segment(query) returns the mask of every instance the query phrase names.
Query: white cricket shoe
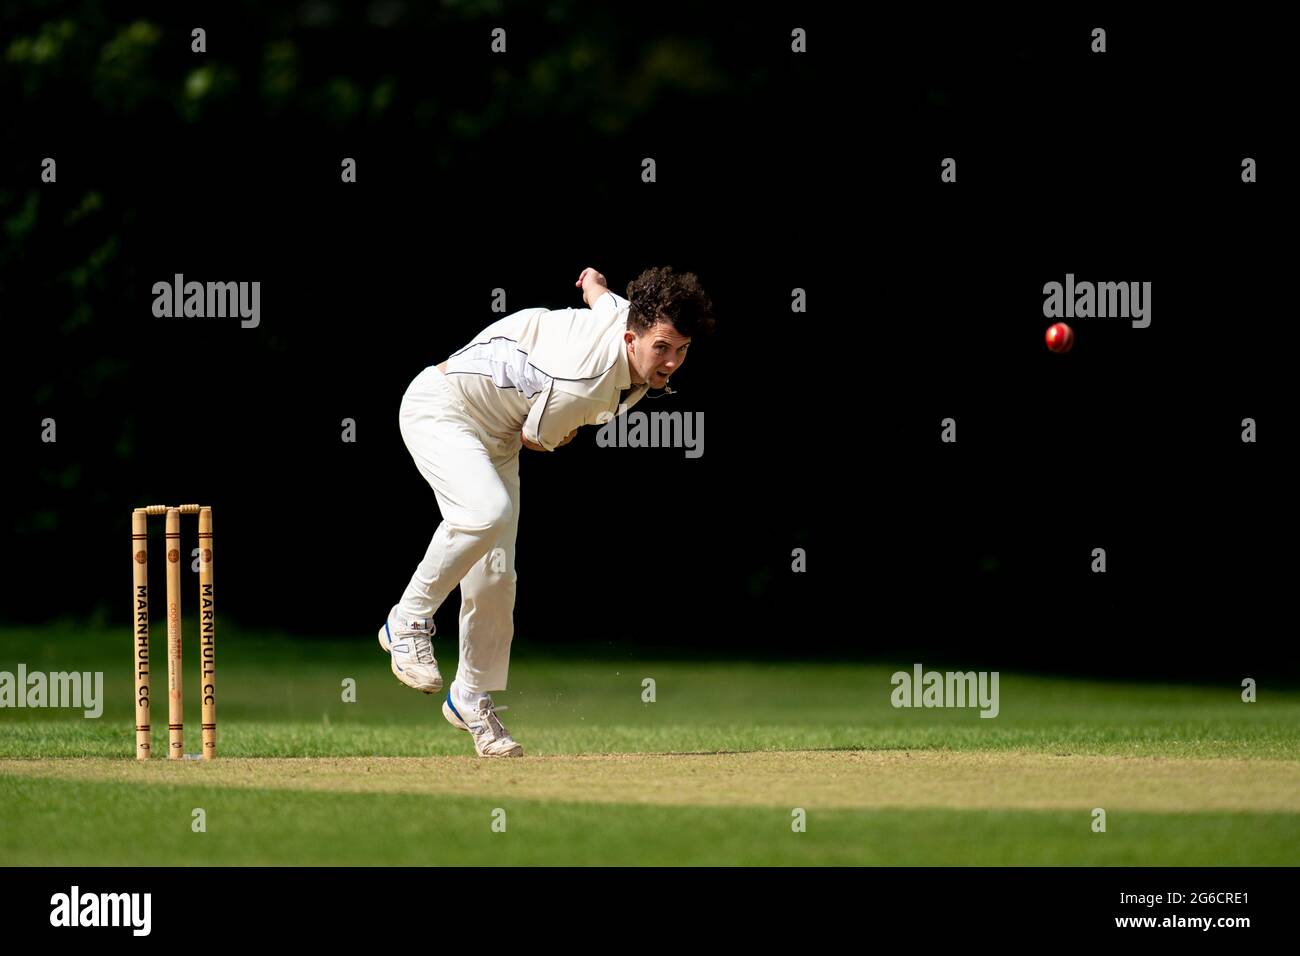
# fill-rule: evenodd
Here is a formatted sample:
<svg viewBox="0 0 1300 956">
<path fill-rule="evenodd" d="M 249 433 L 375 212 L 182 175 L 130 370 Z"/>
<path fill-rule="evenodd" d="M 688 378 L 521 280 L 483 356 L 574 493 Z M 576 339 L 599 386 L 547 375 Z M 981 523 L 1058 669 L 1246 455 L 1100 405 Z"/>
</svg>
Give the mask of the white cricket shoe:
<svg viewBox="0 0 1300 956">
<path fill-rule="evenodd" d="M 443 682 L 432 648 L 432 638 L 436 630 L 432 619 L 403 618 L 399 616 L 392 616 L 378 632 L 379 645 L 391 656 L 391 667 L 394 674 L 402 683 L 428 694 L 435 694 L 441 691 Z"/>
<path fill-rule="evenodd" d="M 496 715 L 496 711 L 509 709 L 504 706 L 497 708 L 487 694 L 479 701 L 477 713 L 464 718 L 454 705 L 449 694 L 442 707 L 443 715 L 453 726 L 471 733 L 478 756 L 489 757 L 516 757 L 524 755 L 522 746 L 513 740 Z"/>
</svg>

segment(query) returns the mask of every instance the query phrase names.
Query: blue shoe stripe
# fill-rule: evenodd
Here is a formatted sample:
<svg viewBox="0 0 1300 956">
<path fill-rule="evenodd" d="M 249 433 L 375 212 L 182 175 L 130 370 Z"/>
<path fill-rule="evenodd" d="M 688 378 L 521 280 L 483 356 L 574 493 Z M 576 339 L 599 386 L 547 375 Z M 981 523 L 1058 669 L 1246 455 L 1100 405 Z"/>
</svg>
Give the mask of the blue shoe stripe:
<svg viewBox="0 0 1300 956">
<path fill-rule="evenodd" d="M 392 644 L 392 639 L 388 621 L 386 619 L 385 626 L 385 632 L 390 647 Z M 394 657 L 394 664 L 400 672 L 405 673 L 404 669 L 400 665 L 396 663 L 396 659 Z"/>
<path fill-rule="evenodd" d="M 448 695 L 447 702 L 448 705 L 457 718 L 463 722 L 461 723 L 467 723 L 459 713 L 450 695 Z"/>
</svg>

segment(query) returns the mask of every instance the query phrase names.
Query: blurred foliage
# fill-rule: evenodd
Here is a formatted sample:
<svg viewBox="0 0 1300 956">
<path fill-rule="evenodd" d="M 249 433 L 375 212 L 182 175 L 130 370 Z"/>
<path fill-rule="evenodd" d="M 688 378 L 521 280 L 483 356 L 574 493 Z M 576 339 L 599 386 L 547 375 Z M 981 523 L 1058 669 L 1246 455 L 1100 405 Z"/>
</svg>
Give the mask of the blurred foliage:
<svg viewBox="0 0 1300 956">
<path fill-rule="evenodd" d="M 27 191 L 21 206 L 5 217 L 5 229 L 9 243 L 5 250 L 10 249 L 19 244 L 35 226 L 40 198 L 36 189 Z M 10 201 L 10 194 L 6 193 L 0 196 L 0 209 L 6 208 Z"/>
<path fill-rule="evenodd" d="M 268 43 L 265 47 L 262 58 L 261 81 L 263 100 L 269 112 L 278 113 L 289 105 L 298 88 L 300 73 L 297 47 L 290 41 L 281 40 Z"/>
<path fill-rule="evenodd" d="M 144 21 L 136 21 L 122 28 L 103 45 L 97 62 L 94 67 L 92 91 L 101 104 L 111 112 L 130 113 L 153 94 L 160 84 L 151 62 L 162 39 L 162 31 L 154 24 Z"/>
<path fill-rule="evenodd" d="M 97 191 L 91 190 L 84 195 L 79 205 L 64 216 L 64 226 L 74 225 L 81 220 L 103 208 L 103 195 Z"/>
<path fill-rule="evenodd" d="M 763 85 L 783 82 L 763 44 L 719 42 L 735 32 L 734 12 L 705 6 L 614 5 L 588 0 L 374 0 L 364 3 L 236 0 L 199 10 L 177 3 L 112 4 L 106 0 L 5 0 L 0 15 L 0 319 L 20 319 L 23 357 L 5 376 L 13 405 L 42 417 L 93 399 L 106 413 L 102 430 L 75 436 L 82 462 L 121 463 L 147 443 L 139 386 L 152 373 L 125 334 L 141 310 L 141 291 L 156 279 L 142 247 L 173 242 L 194 256 L 193 235 L 175 236 L 167 183 L 182 184 L 196 157 L 238 149 L 251 161 L 276 161 L 279 148 L 317 135 L 341 142 L 418 143 L 434 177 L 459 183 L 480 173 L 489 159 L 504 163 L 523 149 L 566 169 L 596 148 L 625 152 L 656 133 L 717 136 L 714 123 L 764 99 Z M 122 479 L 114 469 L 72 468 L 69 462 L 16 475 L 27 510 L 2 520 L 27 533 L 78 520 L 70 495 L 85 508 L 118 495 Z M 293 330 L 269 328 L 247 340 L 252 363 L 277 361 L 292 345 Z M 57 187 L 40 182 L 41 163 L 47 155 L 58 162 Z M 492 30 L 507 30 L 507 54 L 491 52 Z M 60 418 L 60 445 L 49 450 L 51 460 L 72 453 Z M 206 30 L 206 53 L 192 51 L 194 28 Z M 195 193 L 177 193 L 175 203 L 193 202 Z M 607 184 L 595 182 L 592 194 L 606 196 Z M 573 149 L 535 149 L 561 141 Z"/>
<path fill-rule="evenodd" d="M 85 111 L 89 96 L 105 116 L 128 117 L 143 113 L 188 123 L 199 123 L 215 105 L 230 104 L 242 117 L 285 117 L 337 126 L 364 120 L 416 126 L 438 116 L 452 135 L 477 138 L 508 122 L 514 112 L 528 117 L 599 109 L 588 121 L 596 128 L 612 131 L 629 125 L 665 91 L 678 90 L 702 97 L 736 92 L 729 77 L 750 74 L 720 62 L 698 14 L 666 15 L 651 26 L 636 9 L 560 0 L 539 3 L 498 0 L 445 0 L 437 4 L 382 0 L 359 6 L 316 0 L 299 3 L 238 3 L 192 15 L 180 5 L 134 6 L 128 20 L 109 2 L 9 4 L 0 16 L 3 31 L 6 102 L 19 107 L 58 107 L 70 115 Z M 492 29 L 507 30 L 508 53 L 498 57 L 489 52 Z M 198 26 L 207 31 L 207 53 L 191 53 L 191 31 Z M 479 123 L 456 119 L 458 112 L 489 116 Z M 436 91 L 442 108 L 428 98 Z M 746 66 L 764 68 L 760 58 Z"/>
<path fill-rule="evenodd" d="M 63 54 L 67 45 L 73 38 L 76 32 L 76 27 L 73 21 L 66 19 L 42 24 L 34 36 L 20 36 L 13 40 L 6 52 L 7 61 L 36 69 L 41 69 L 58 62 Z"/>
<path fill-rule="evenodd" d="M 82 332 L 122 290 L 122 233 L 136 218 L 138 205 L 102 162 L 89 169 L 55 147 L 76 140 L 119 152 L 134 142 L 151 163 L 171 163 L 169 152 L 155 148 L 201 126 L 209 140 L 234 127 L 240 140 L 359 131 L 397 141 L 419 134 L 438 173 L 448 177 L 481 168 L 482 157 L 508 155 L 521 143 L 607 140 L 678 128 L 684 115 L 725 114 L 769 81 L 770 54 L 758 44 L 718 44 L 732 27 L 730 12 L 660 5 L 652 22 L 637 8 L 571 0 L 444 0 L 438 4 L 385 0 L 356 5 L 324 0 L 272 3 L 241 0 L 196 12 L 173 3 L 116 5 L 103 0 L 29 0 L 0 6 L 0 141 L 25 147 L 0 153 L 0 212 L 4 242 L 0 252 L 0 291 L 22 274 L 47 303 L 55 285 L 60 330 Z M 61 162 L 59 183 L 72 187 L 42 192 L 36 173 L 45 154 Z M 496 27 L 507 29 L 507 54 L 492 54 L 490 45 Z M 192 52 L 192 30 L 206 30 L 206 53 Z"/>
</svg>

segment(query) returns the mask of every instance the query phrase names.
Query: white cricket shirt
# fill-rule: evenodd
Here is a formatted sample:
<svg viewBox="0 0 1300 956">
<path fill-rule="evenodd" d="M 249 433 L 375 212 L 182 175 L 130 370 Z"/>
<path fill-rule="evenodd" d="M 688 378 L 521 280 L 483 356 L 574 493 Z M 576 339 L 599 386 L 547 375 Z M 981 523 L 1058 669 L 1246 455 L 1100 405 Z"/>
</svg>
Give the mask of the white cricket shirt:
<svg viewBox="0 0 1300 956">
<path fill-rule="evenodd" d="M 485 435 L 501 445 L 520 444 L 520 433 L 550 452 L 576 427 L 597 424 L 601 412 L 618 413 L 620 404 L 632 408 L 648 390 L 648 384 L 632 386 L 625 342 L 629 301 L 611 292 L 602 293 L 590 309 L 525 309 L 506 316 L 485 328 L 473 341 L 447 359 L 446 375 Z"/>
</svg>

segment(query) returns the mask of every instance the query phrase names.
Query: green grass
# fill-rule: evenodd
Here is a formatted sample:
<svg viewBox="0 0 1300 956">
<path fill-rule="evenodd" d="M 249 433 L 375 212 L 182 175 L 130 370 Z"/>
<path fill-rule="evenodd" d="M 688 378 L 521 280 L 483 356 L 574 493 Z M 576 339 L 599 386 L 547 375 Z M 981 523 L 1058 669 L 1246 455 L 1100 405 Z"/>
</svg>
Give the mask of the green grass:
<svg viewBox="0 0 1300 956">
<path fill-rule="evenodd" d="M 589 865 L 1142 865 L 1173 860 L 1185 866 L 1295 865 L 1300 836 L 1300 815 L 1135 813 L 1111 816 L 1107 834 L 1091 833 L 1086 817 L 1074 813 L 913 810 L 831 810 L 810 812 L 806 833 L 793 833 L 787 809 L 647 806 L 483 799 L 221 789 L 192 786 L 141 787 L 124 784 L 79 784 L 72 788 L 50 781 L 0 776 L 0 806 L 25 826 L 0 830 L 0 865 L 84 865 L 109 860 L 122 865 L 479 865 L 516 864 Z M 206 810 L 206 833 L 191 832 L 194 808 Z M 506 810 L 506 832 L 491 832 L 493 810 Z"/>
<path fill-rule="evenodd" d="M 772 749 L 1026 749 L 1096 755 L 1300 758 L 1300 691 L 1264 691 L 1258 704 L 1241 703 L 1239 688 L 1115 683 L 1002 674 L 1000 716 L 982 720 L 974 710 L 896 709 L 890 705 L 890 675 L 901 665 L 669 661 L 583 657 L 545 658 L 540 648 L 516 642 L 509 690 L 493 695 L 510 709 L 506 722 L 534 754 Z M 465 741 L 448 730 L 433 699 L 400 686 L 368 633 L 352 641 L 290 642 L 229 627 L 217 634 L 220 752 L 232 756 L 436 755 L 466 753 Z M 94 721 L 73 710 L 0 710 L 0 757 L 128 756 L 134 751 L 129 631 L 52 629 L 0 629 L 0 670 L 75 670 L 104 671 L 104 714 Z M 154 635 L 155 753 L 165 750 L 165 659 L 162 639 Z M 187 753 L 199 750 L 193 642 L 187 677 Z M 438 639 L 439 660 L 448 679 L 454 674 L 455 643 Z M 643 678 L 656 681 L 656 702 L 641 701 Z M 342 702 L 342 681 L 356 680 L 356 703 Z"/>
<path fill-rule="evenodd" d="M 791 834 L 788 807 L 651 805 L 508 799 L 509 832 L 490 833 L 490 812 L 503 798 L 489 789 L 479 798 L 228 787 L 151 782 L 51 779 L 9 767 L 0 772 L 0 864 L 107 862 L 138 864 L 698 863 L 1292 865 L 1300 862 L 1300 814 L 1252 812 L 1113 812 L 1107 834 L 1093 834 L 1075 811 L 891 808 L 810 810 L 808 833 Z M 1241 703 L 1239 687 L 1103 682 L 1002 673 L 1000 716 L 982 720 L 974 710 L 896 709 L 890 705 L 890 674 L 911 664 L 642 660 L 616 645 L 552 657 L 522 636 L 515 641 L 510 690 L 493 695 L 510 709 L 504 719 L 531 755 L 814 750 L 1029 751 L 1151 759 L 1196 758 L 1300 759 L 1300 691 L 1263 689 L 1258 704 Z M 437 701 L 398 685 L 368 631 L 349 641 L 293 642 L 224 624 L 218 631 L 219 750 L 227 757 L 467 756 L 471 744 L 442 721 Z M 108 757 L 130 762 L 134 747 L 128 628 L 63 625 L 32 629 L 0 628 L 0 669 L 104 671 L 105 706 L 99 720 L 68 710 L 0 709 L 0 759 Z M 155 754 L 165 747 L 165 655 L 160 626 L 154 638 Z M 194 640 L 187 645 L 187 752 L 199 751 Z M 454 674 L 454 640 L 436 642 L 445 676 Z M 190 833 L 190 810 L 208 809 L 208 833 Z M 656 702 L 641 701 L 644 678 L 656 681 Z M 355 680 L 356 703 L 342 701 L 342 684 Z"/>
</svg>

